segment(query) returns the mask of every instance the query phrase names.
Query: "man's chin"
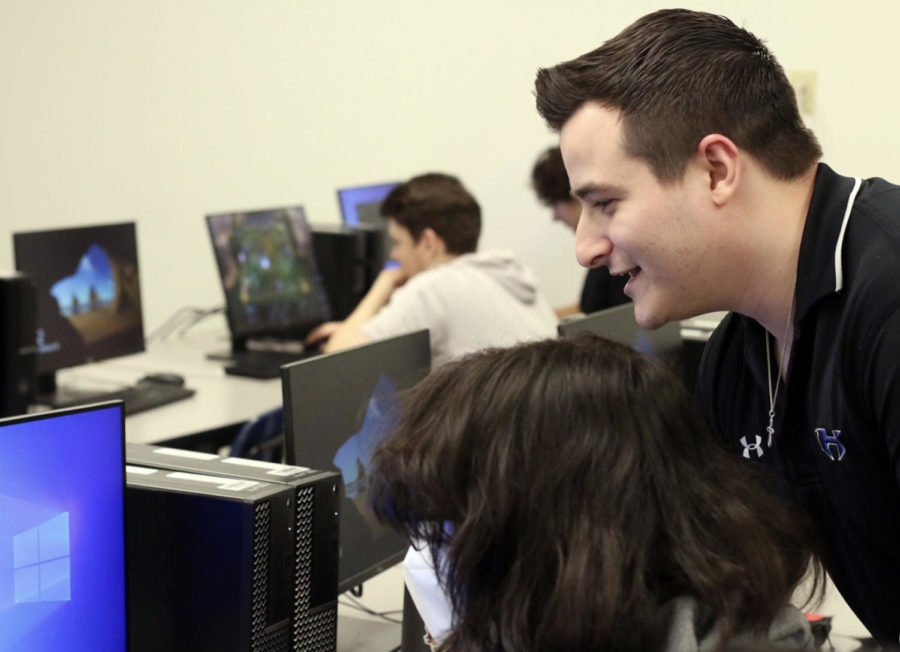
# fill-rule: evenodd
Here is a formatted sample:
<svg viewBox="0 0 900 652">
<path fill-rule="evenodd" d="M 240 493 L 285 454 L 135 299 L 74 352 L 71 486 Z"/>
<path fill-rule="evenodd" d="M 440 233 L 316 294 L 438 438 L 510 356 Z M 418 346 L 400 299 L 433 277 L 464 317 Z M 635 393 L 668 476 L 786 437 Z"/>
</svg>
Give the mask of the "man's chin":
<svg viewBox="0 0 900 652">
<path fill-rule="evenodd" d="M 668 320 L 663 316 L 661 312 L 650 309 L 644 308 L 635 302 L 634 316 L 636 321 L 640 327 L 646 330 L 655 330 L 666 324 Z"/>
</svg>

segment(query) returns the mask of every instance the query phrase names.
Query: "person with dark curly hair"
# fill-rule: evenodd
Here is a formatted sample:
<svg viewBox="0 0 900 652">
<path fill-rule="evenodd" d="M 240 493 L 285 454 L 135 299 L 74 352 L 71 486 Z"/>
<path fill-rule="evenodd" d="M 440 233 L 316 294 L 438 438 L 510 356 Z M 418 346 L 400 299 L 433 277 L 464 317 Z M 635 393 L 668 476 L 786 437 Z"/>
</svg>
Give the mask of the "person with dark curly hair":
<svg viewBox="0 0 900 652">
<path fill-rule="evenodd" d="M 436 370 L 404 397 L 396 429 L 375 449 L 370 487 L 372 507 L 379 519 L 409 536 L 414 546 L 407 558 L 408 583 L 439 650 L 505 651 L 572 650 L 621 650 L 814 649 L 804 616 L 787 602 L 810 566 L 815 538 L 805 519 L 767 489 L 759 473 L 728 454 L 708 428 L 687 392 L 666 367 L 624 346 L 590 333 L 570 338 L 540 341 L 473 354 Z M 426 602 L 444 597 L 443 621 Z M 436 588 L 421 590 L 435 576 Z M 819 563 L 811 563 L 818 579 Z"/>
</svg>

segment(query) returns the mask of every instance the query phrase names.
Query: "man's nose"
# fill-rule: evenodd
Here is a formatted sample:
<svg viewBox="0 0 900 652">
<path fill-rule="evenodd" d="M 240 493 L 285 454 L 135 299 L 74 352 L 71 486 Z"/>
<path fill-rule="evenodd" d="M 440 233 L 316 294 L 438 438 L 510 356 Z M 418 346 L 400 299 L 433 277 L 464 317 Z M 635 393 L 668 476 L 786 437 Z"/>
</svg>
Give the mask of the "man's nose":
<svg viewBox="0 0 900 652">
<path fill-rule="evenodd" d="M 605 226 L 590 219 L 581 219 L 576 230 L 576 258 L 582 267 L 593 268 L 606 264 L 613 247 L 612 243 L 607 236 Z"/>
</svg>

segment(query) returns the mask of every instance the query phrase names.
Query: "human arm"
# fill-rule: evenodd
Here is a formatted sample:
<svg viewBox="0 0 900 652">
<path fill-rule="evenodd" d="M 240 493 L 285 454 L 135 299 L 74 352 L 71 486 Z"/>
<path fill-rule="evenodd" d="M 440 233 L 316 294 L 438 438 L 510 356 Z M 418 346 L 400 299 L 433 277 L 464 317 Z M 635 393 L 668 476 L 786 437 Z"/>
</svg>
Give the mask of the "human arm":
<svg viewBox="0 0 900 652">
<path fill-rule="evenodd" d="M 389 301 L 394 291 L 406 281 L 406 277 L 400 268 L 382 269 L 367 293 L 353 311 L 343 322 L 339 322 L 331 331 L 327 341 L 322 348 L 326 352 L 330 352 L 344 349 L 371 341 L 371 337 L 362 331 L 362 326 L 378 313 Z"/>
<path fill-rule="evenodd" d="M 329 339 L 338 328 L 344 323 L 340 321 L 330 321 L 321 324 L 307 335 L 304 341 L 307 346 L 313 346 L 325 340 Z"/>
</svg>

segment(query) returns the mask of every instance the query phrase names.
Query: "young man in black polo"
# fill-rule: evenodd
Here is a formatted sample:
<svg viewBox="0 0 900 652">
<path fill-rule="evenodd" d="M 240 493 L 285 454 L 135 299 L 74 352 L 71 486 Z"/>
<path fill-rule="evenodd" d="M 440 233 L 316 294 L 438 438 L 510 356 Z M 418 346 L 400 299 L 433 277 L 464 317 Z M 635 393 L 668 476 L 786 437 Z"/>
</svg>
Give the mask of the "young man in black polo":
<svg viewBox="0 0 900 652">
<path fill-rule="evenodd" d="M 879 179 L 864 180 L 841 176 L 817 161 L 822 153 L 814 136 L 802 123 L 791 86 L 779 64 L 758 39 L 724 17 L 683 10 L 665 10 L 643 17 L 595 51 L 537 74 L 538 111 L 560 134 L 561 147 L 572 188 L 583 206 L 576 236 L 576 256 L 585 267 L 607 266 L 612 274 L 629 276 L 625 292 L 634 300 L 636 320 L 646 328 L 716 310 L 732 311 L 712 336 L 702 363 L 698 391 L 708 419 L 739 456 L 768 468 L 779 490 L 801 503 L 823 531 L 825 566 L 848 604 L 882 645 L 897 646 L 900 635 L 900 282 L 900 188 Z"/>
</svg>

